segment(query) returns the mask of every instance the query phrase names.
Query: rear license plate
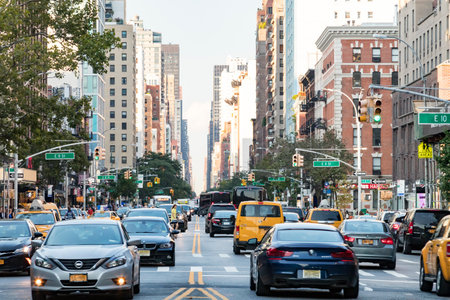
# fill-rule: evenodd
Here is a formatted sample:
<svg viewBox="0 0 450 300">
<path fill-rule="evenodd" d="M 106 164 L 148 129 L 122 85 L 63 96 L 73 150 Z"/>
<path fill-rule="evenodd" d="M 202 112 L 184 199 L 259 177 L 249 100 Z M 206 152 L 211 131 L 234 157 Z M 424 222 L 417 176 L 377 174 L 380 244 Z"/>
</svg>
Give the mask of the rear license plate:
<svg viewBox="0 0 450 300">
<path fill-rule="evenodd" d="M 4 260 L 0 260 L 0 265 L 4 265 Z"/>
<path fill-rule="evenodd" d="M 373 240 L 362 240 L 362 244 L 365 245 L 373 245 Z"/>
<path fill-rule="evenodd" d="M 320 270 L 303 270 L 302 278 L 307 279 L 319 279 L 321 278 L 321 274 Z"/>
<path fill-rule="evenodd" d="M 150 256 L 150 250 L 139 250 L 140 257 L 141 256 Z"/>
<path fill-rule="evenodd" d="M 223 225 L 230 225 L 230 222 L 224 222 Z"/>
<path fill-rule="evenodd" d="M 72 282 L 87 282 L 87 274 L 70 274 L 70 276 L 69 281 Z"/>
</svg>

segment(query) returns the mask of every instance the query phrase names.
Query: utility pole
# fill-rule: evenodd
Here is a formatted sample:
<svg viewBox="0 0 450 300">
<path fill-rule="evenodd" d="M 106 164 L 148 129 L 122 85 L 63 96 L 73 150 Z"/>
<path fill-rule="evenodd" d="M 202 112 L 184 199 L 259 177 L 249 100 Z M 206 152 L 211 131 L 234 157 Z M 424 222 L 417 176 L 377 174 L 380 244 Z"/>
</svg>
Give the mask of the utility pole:
<svg viewBox="0 0 450 300">
<path fill-rule="evenodd" d="M 86 171 L 84 171 L 83 178 L 83 210 L 86 211 L 86 175 L 87 177 Z"/>
<path fill-rule="evenodd" d="M 18 207 L 18 168 L 18 155 L 16 152 L 14 155 L 14 194 L 15 201 L 14 206 L 14 213 L 17 213 Z"/>
<path fill-rule="evenodd" d="M 65 207 L 67 208 L 69 207 L 68 198 L 68 191 L 69 185 L 68 172 L 67 167 L 66 165 L 65 180 Z"/>
<path fill-rule="evenodd" d="M 93 163 L 94 175 L 93 173 L 94 177 L 94 188 L 93 186 L 94 190 L 94 205 L 95 211 L 97 208 L 97 191 L 96 187 L 97 183 L 96 166 L 97 160 L 94 159 Z"/>
</svg>

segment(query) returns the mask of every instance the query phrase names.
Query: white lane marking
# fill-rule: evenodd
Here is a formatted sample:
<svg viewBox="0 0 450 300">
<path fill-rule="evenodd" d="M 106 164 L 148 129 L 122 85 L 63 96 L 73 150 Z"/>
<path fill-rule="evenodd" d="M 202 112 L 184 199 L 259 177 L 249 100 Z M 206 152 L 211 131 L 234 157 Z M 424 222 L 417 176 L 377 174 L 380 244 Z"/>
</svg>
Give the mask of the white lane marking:
<svg viewBox="0 0 450 300">
<path fill-rule="evenodd" d="M 372 279 L 361 278 L 359 279 L 368 282 L 368 281 L 373 282 L 383 282 L 397 284 L 404 284 L 402 283 L 409 284 L 418 284 L 418 281 L 414 280 L 407 281 L 405 280 L 390 280 Z"/>
<path fill-rule="evenodd" d="M 367 286 L 367 284 L 363 283 L 358 283 L 362 286 Z"/>
<path fill-rule="evenodd" d="M 374 277 L 374 275 L 370 273 L 366 272 L 362 270 L 359 270 L 359 274 L 363 276 Z"/>
<path fill-rule="evenodd" d="M 389 270 L 384 270 L 382 271 L 388 274 L 392 275 L 399 278 L 408 278 L 408 276 L 401 274 L 395 271 Z"/>
<path fill-rule="evenodd" d="M 251 276 L 249 275 L 227 275 L 223 274 L 219 275 L 207 275 L 203 274 L 203 277 L 221 277 L 238 278 L 248 278 Z"/>
<path fill-rule="evenodd" d="M 414 272 L 418 275 L 420 275 L 420 272 Z"/>
<path fill-rule="evenodd" d="M 410 260 L 403 259 L 399 259 L 399 261 L 413 264 L 417 264 L 418 263 Z"/>
<path fill-rule="evenodd" d="M 229 254 L 221 254 L 223 253 L 219 254 L 219 256 L 223 258 L 227 258 L 230 257 Z"/>
<path fill-rule="evenodd" d="M 193 272 L 203 272 L 203 268 L 200 266 L 191 266 L 190 271 Z"/>
<path fill-rule="evenodd" d="M 157 272 L 169 272 L 170 268 L 168 267 L 158 267 Z"/>
<path fill-rule="evenodd" d="M 373 290 L 373 289 L 366 286 L 365 288 L 364 286 L 364 291 L 372 292 Z"/>
<path fill-rule="evenodd" d="M 226 272 L 238 272 L 237 268 L 235 267 L 224 267 Z"/>
<path fill-rule="evenodd" d="M 245 257 L 250 258 L 250 254 L 245 254 Z"/>
<path fill-rule="evenodd" d="M 195 253 L 191 255 L 193 255 L 193 257 L 202 257 L 202 254 Z"/>
</svg>

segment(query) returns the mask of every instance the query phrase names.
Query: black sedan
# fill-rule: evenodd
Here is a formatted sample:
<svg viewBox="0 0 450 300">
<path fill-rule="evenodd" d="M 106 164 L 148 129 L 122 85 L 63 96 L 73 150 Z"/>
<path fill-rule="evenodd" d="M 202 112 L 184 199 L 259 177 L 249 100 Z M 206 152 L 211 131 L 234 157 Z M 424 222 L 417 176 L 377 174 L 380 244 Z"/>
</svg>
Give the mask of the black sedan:
<svg viewBox="0 0 450 300">
<path fill-rule="evenodd" d="M 171 266 L 175 266 L 175 243 L 173 237 L 174 235 L 180 233 L 176 230 L 172 230 L 163 218 L 155 217 L 130 217 L 123 220 L 123 224 L 128 234 L 135 239 L 141 240 L 141 244 L 137 245 L 140 256 L 140 260 L 142 264 L 162 263 Z"/>
<path fill-rule="evenodd" d="M 251 254 L 250 271 L 250 290 L 256 290 L 256 295 L 269 295 L 271 287 L 280 288 L 313 288 L 328 289 L 333 293 L 340 293 L 343 288 L 345 298 L 357 298 L 359 290 L 358 260 L 337 229 L 329 225 L 297 223 L 276 224 L 265 235 L 258 246 Z M 247 242 L 257 244 L 256 238 Z"/>
<path fill-rule="evenodd" d="M 225 210 L 223 211 L 216 211 L 213 215 L 210 224 L 209 233 L 210 231 L 210 237 L 214 237 L 215 234 L 233 234 L 236 217 L 236 211 Z"/>
<path fill-rule="evenodd" d="M 36 239 L 42 239 L 43 234 L 39 232 L 31 221 L 27 219 L 25 220 L 6 219 L 4 220 L 0 220 L 0 272 L 13 271 L 24 271 L 29 272 L 30 262 L 31 264 L 31 258 L 35 250 L 31 244 L 31 240 Z"/>
</svg>

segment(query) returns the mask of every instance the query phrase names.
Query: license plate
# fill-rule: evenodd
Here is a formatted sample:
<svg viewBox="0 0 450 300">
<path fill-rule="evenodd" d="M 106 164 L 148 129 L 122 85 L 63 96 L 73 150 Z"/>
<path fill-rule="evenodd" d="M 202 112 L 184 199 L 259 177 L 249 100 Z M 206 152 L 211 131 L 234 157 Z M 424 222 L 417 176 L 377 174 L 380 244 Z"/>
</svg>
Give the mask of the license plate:
<svg viewBox="0 0 450 300">
<path fill-rule="evenodd" d="M 303 270 L 303 278 L 306 279 L 319 279 L 321 278 L 321 274 L 320 270 Z"/>
<path fill-rule="evenodd" d="M 223 225 L 230 225 L 230 222 L 224 222 Z"/>
<path fill-rule="evenodd" d="M 69 280 L 71 282 L 87 282 L 87 274 L 71 274 Z"/>
<path fill-rule="evenodd" d="M 139 250 L 140 257 L 141 256 L 150 256 L 150 250 Z"/>
<path fill-rule="evenodd" d="M 4 265 L 4 260 L 0 260 L 0 265 Z"/>
<path fill-rule="evenodd" d="M 373 245 L 373 240 L 362 240 L 362 244 L 365 245 Z"/>
</svg>

